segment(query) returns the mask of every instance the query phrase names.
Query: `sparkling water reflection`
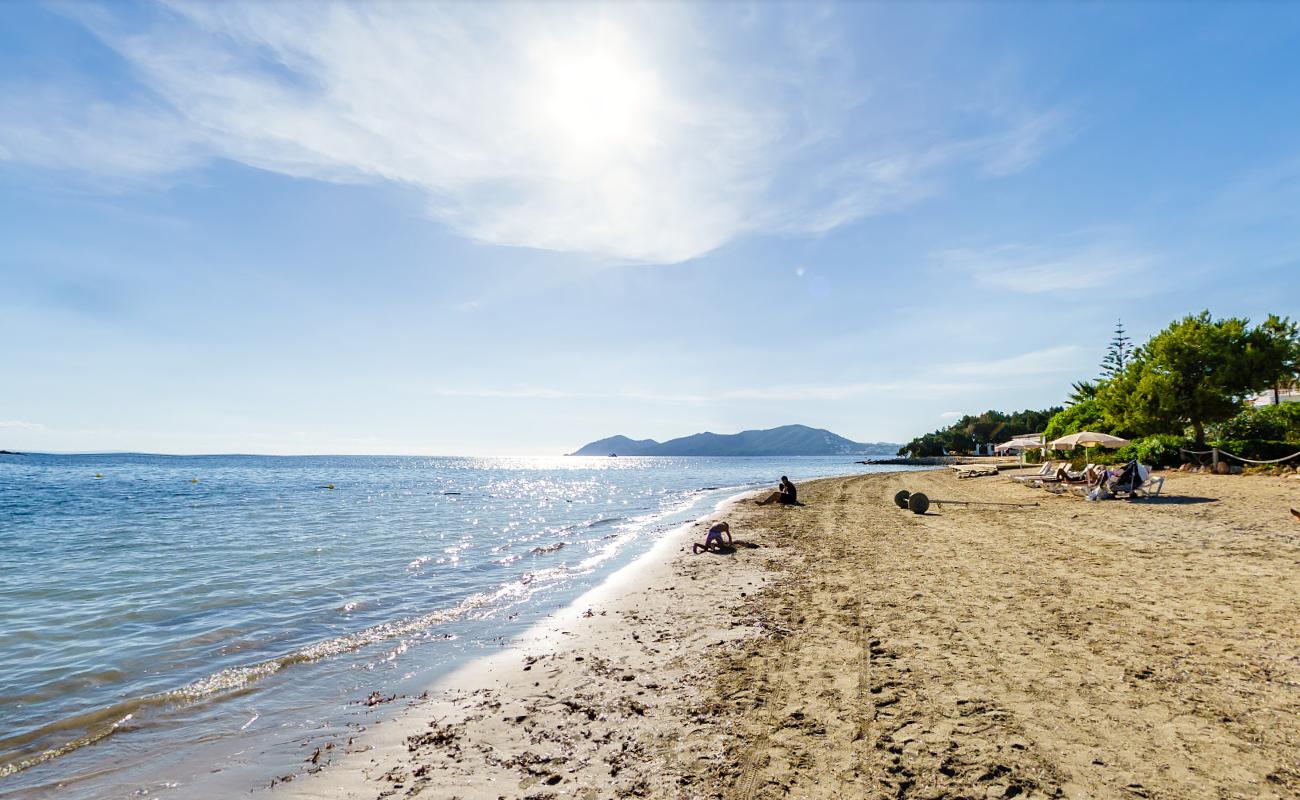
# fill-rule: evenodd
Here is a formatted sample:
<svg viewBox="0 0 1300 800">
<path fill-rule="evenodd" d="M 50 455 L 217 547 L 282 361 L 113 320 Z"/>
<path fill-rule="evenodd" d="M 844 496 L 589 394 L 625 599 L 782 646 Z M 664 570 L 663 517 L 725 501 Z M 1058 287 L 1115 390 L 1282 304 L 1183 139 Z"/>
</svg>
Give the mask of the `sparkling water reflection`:
<svg viewBox="0 0 1300 800">
<path fill-rule="evenodd" d="M 872 469 L 843 458 L 747 459 L 607 458 L 493 459 L 476 458 L 55 456 L 0 456 L 0 549 L 8 562 L 0 592 L 0 796 L 116 796 L 141 788 L 195 796 L 242 780 L 260 781 L 297 757 L 301 744 L 357 724 L 356 693 L 416 690 L 455 664 L 501 643 L 552 612 L 648 547 L 657 534 L 707 509 L 739 488 L 771 483 L 780 473 L 802 478 Z"/>
</svg>

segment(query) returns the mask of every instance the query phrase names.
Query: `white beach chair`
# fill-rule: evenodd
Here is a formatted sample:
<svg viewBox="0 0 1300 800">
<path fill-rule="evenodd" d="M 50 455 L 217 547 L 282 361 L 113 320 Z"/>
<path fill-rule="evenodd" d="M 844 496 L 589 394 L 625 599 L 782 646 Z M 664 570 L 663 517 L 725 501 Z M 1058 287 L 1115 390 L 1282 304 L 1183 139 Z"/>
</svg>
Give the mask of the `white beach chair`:
<svg viewBox="0 0 1300 800">
<path fill-rule="evenodd" d="M 1165 479 L 1163 476 L 1151 476 L 1135 491 L 1135 494 L 1139 494 L 1144 497 L 1155 497 L 1159 496 Z"/>
<path fill-rule="evenodd" d="M 967 464 L 963 465 L 950 465 L 950 469 L 952 469 L 958 479 L 994 475 L 998 475 L 998 469 L 996 465 L 984 464 Z"/>
<path fill-rule="evenodd" d="M 1055 471 L 1054 462 L 1048 461 L 1043 464 L 1038 473 L 1027 475 L 1023 475 L 1011 476 L 1011 479 L 1018 482 L 1024 482 L 1040 480 L 1044 478 L 1049 478 L 1054 475 Z"/>
<path fill-rule="evenodd" d="M 1080 472 L 1072 472 L 1067 469 L 1066 475 L 1068 480 L 1072 482 L 1077 482 L 1086 479 L 1089 474 L 1094 471 L 1097 465 L 1088 462 Z"/>
<path fill-rule="evenodd" d="M 1148 468 L 1143 465 L 1139 464 L 1140 476 L 1144 478 L 1143 482 L 1134 490 L 1133 495 L 1145 497 L 1157 497 L 1161 492 L 1165 478 L 1162 476 L 1157 476 Z"/>
</svg>

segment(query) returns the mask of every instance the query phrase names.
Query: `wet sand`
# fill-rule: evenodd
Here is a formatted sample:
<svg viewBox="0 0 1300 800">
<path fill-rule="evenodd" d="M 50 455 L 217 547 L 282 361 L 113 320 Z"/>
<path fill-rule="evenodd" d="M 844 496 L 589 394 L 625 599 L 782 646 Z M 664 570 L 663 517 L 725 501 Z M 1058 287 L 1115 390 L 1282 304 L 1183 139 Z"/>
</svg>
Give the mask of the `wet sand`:
<svg viewBox="0 0 1300 800">
<path fill-rule="evenodd" d="M 321 754 L 270 794 L 319 798 L 429 797 L 900 798 L 1066 797 L 1075 798 L 1292 798 L 1300 796 L 1300 528 L 1287 509 L 1300 505 L 1300 479 L 1170 474 L 1161 499 L 1091 503 L 1016 485 L 1005 476 L 960 480 L 945 472 L 870 474 L 801 485 L 802 508 L 732 506 L 718 514 L 732 523 L 738 545 L 732 554 L 691 555 L 689 542 L 702 540 L 705 520 L 662 542 L 650 556 L 519 647 L 470 666 L 430 692 L 429 699 L 399 710 L 352 743 Z M 1041 503 L 1028 508 L 939 505 L 922 517 L 897 509 L 891 500 L 898 488 L 925 491 L 931 498 Z"/>
</svg>

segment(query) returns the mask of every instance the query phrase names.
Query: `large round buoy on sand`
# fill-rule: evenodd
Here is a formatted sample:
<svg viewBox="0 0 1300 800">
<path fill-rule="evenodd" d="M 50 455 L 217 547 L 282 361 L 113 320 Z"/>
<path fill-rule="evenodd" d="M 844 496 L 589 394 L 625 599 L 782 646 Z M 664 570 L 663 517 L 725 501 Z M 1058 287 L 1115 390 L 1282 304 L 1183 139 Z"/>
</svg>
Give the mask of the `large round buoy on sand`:
<svg viewBox="0 0 1300 800">
<path fill-rule="evenodd" d="M 907 490 L 903 489 L 896 493 L 894 497 L 894 501 L 899 508 L 904 509 L 908 509 L 908 501 L 911 493 Z"/>
<path fill-rule="evenodd" d="M 917 492 L 910 495 L 908 499 L 908 507 L 914 514 L 924 514 L 928 509 L 930 504 L 928 498 L 925 494 Z"/>
</svg>

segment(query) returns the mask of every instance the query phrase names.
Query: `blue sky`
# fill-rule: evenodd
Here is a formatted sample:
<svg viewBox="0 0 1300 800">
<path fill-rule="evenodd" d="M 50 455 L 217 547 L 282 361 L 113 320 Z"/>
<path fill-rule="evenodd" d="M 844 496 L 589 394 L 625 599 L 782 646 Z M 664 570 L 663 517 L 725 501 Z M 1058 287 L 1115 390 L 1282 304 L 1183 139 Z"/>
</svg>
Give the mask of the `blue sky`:
<svg viewBox="0 0 1300 800">
<path fill-rule="evenodd" d="M 0 4 L 0 448 L 63 451 L 502 454 L 556 454 L 611 433 L 656 438 L 802 422 L 865 441 L 909 439 L 958 413 L 1059 404 L 1074 379 L 1093 377 L 1117 317 L 1139 341 L 1185 313 L 1300 316 L 1300 10 L 1285 4 L 867 4 L 368 5 L 276 4 Z"/>
</svg>

